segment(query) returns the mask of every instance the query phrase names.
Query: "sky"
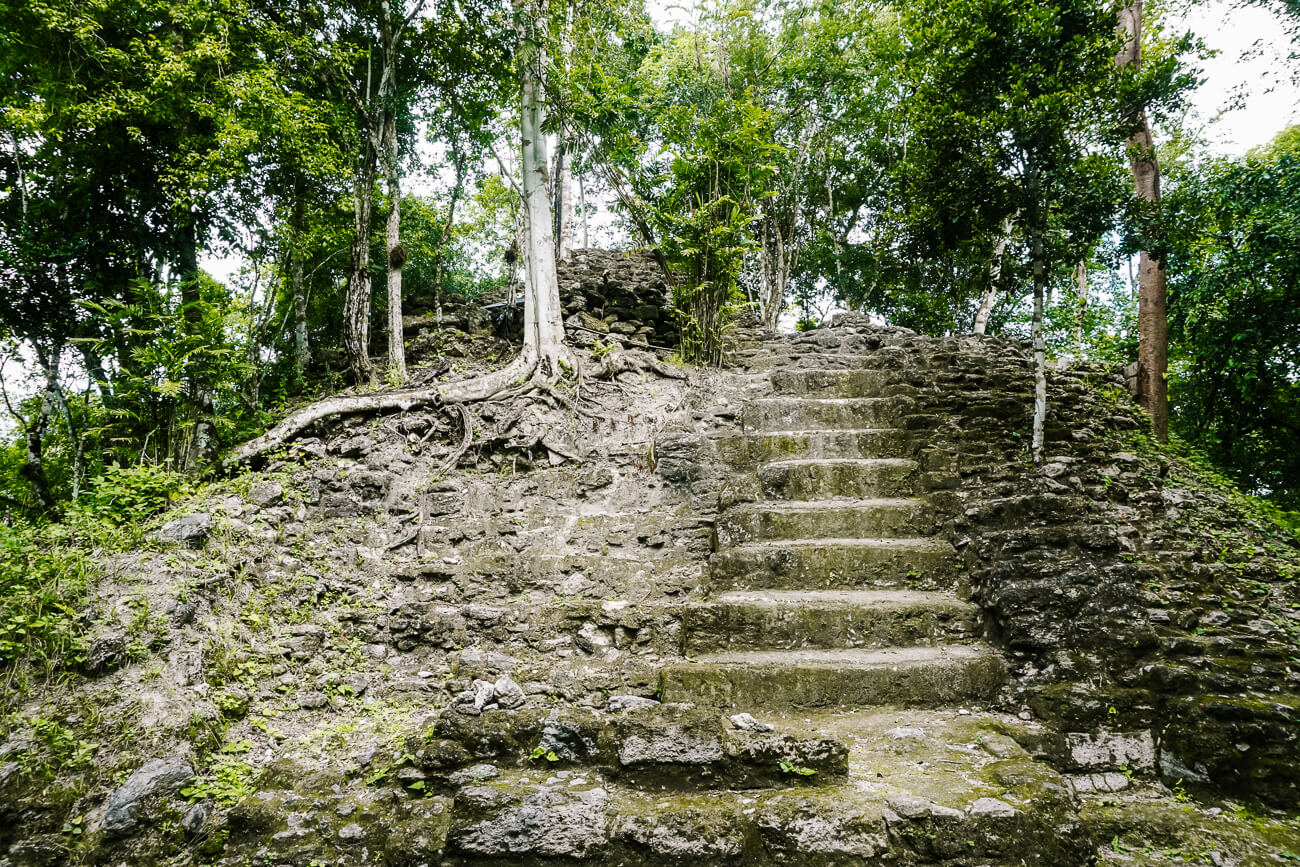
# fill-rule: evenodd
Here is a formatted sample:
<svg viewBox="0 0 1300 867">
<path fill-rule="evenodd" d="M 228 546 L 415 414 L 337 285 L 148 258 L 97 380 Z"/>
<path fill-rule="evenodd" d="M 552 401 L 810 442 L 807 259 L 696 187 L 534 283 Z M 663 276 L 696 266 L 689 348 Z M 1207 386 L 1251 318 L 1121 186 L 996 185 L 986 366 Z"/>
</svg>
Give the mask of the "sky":
<svg viewBox="0 0 1300 867">
<path fill-rule="evenodd" d="M 1202 63 L 1204 81 L 1192 97 L 1195 114 L 1206 123 L 1205 133 L 1212 148 L 1223 156 L 1239 156 L 1251 148 L 1269 141 L 1285 127 L 1300 120 L 1297 110 L 1300 94 L 1292 77 L 1292 65 L 1287 56 L 1292 44 L 1276 15 L 1268 10 L 1257 7 L 1236 8 L 1225 0 L 1214 0 L 1194 7 L 1170 21 L 1172 28 L 1192 30 L 1218 55 Z M 1241 107 L 1224 113 L 1224 109 L 1240 96 Z"/>
</svg>

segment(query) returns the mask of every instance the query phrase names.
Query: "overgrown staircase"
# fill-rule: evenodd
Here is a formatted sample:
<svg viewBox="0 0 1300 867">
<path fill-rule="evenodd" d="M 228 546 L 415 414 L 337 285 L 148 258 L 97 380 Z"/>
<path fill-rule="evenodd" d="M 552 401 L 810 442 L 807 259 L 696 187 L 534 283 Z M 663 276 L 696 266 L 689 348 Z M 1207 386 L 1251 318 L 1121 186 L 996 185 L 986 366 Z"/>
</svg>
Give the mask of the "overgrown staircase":
<svg viewBox="0 0 1300 867">
<path fill-rule="evenodd" d="M 935 708 L 980 703 L 995 694 L 1006 678 L 1002 657 L 980 640 L 976 607 L 961 599 L 954 550 L 936 535 L 930 508 L 915 493 L 919 465 L 907 455 L 908 437 L 898 425 L 912 398 L 903 391 L 892 393 L 890 370 L 863 367 L 874 357 L 833 351 L 804 352 L 797 361 L 805 367 L 762 369 L 790 362 L 763 349 L 747 358 L 752 378 L 770 384 L 770 393 L 748 400 L 742 412 L 743 437 L 757 478 L 749 480 L 749 495 L 720 514 L 710 572 L 715 596 L 688 614 L 683 629 L 687 661 L 666 667 L 662 677 L 665 701 L 688 701 L 747 711 L 894 706 Z"/>
</svg>

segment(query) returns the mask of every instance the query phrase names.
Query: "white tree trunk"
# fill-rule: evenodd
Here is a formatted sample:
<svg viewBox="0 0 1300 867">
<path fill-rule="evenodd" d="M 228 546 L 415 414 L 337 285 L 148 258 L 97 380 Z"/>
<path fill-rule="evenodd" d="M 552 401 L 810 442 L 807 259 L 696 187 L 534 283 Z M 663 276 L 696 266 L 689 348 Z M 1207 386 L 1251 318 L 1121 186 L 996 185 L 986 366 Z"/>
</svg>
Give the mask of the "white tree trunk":
<svg viewBox="0 0 1300 867">
<path fill-rule="evenodd" d="M 1087 309 L 1089 293 L 1087 266 L 1086 261 L 1082 260 L 1077 263 L 1075 273 L 1078 295 L 1077 313 L 1075 325 L 1075 343 L 1076 359 L 1081 361 L 1084 355 L 1083 334 L 1084 319 Z"/>
<path fill-rule="evenodd" d="M 1031 225 L 1031 255 L 1033 260 L 1034 302 L 1032 326 L 1032 337 L 1034 368 L 1034 407 L 1031 448 L 1033 462 L 1040 463 L 1043 457 L 1045 420 L 1047 403 L 1045 366 L 1044 307 L 1047 280 L 1046 255 L 1040 233 L 1043 228 L 1039 225 Z M 1039 189 L 1035 183 L 1034 190 Z"/>
<path fill-rule="evenodd" d="M 542 76 L 545 65 L 544 39 L 547 31 L 546 0 L 532 0 L 516 7 L 519 32 L 519 67 L 521 83 L 521 169 L 526 243 L 525 256 L 525 311 L 524 356 L 539 363 L 545 375 L 556 375 L 562 350 L 563 335 L 548 180 L 547 144 L 543 128 L 545 115 Z"/>
<path fill-rule="evenodd" d="M 566 261 L 575 247 L 575 231 L 576 225 L 573 190 L 572 161 L 566 147 L 564 157 L 560 164 L 560 171 L 556 182 L 557 198 L 559 206 L 559 258 Z"/>
<path fill-rule="evenodd" d="M 585 185 L 582 173 L 578 173 L 578 186 L 579 204 L 581 220 L 581 245 L 583 249 L 589 248 L 589 227 L 588 208 L 585 193 Z"/>
<path fill-rule="evenodd" d="M 383 128 L 383 161 L 389 204 L 385 233 L 387 256 L 388 345 L 389 376 L 398 384 L 405 382 L 407 373 L 404 352 L 402 301 L 402 271 L 406 254 L 400 243 L 401 193 L 398 160 L 398 146 L 395 114 L 386 110 Z"/>
<path fill-rule="evenodd" d="M 988 272 L 988 284 L 982 298 L 980 307 L 974 322 L 973 333 L 981 335 L 986 334 L 987 324 L 996 300 L 997 286 L 1001 275 L 1003 255 L 1010 239 L 1015 219 L 1015 214 L 1004 219 L 990 262 Z"/>
</svg>

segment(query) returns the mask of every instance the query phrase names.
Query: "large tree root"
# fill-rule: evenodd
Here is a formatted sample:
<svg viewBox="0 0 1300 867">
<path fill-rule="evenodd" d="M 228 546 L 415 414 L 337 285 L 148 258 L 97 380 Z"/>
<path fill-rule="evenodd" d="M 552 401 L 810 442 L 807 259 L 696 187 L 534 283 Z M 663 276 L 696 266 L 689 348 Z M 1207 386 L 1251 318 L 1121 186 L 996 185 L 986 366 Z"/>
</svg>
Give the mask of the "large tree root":
<svg viewBox="0 0 1300 867">
<path fill-rule="evenodd" d="M 468 414 L 463 405 L 498 398 L 508 391 L 518 393 L 534 390 L 554 398 L 567 409 L 592 418 L 594 413 L 580 409 L 575 401 L 559 393 L 543 373 L 535 356 L 523 354 L 500 370 L 466 380 L 375 394 L 334 396 L 309 405 L 292 413 L 266 433 L 236 448 L 221 461 L 223 468 L 230 469 L 283 446 L 311 424 L 325 419 L 348 415 L 396 410 L 404 411 L 427 405 L 460 404 L 463 431 L 469 432 Z M 616 382 L 619 376 L 628 373 L 648 373 L 672 379 L 687 379 L 686 371 L 664 364 L 649 353 L 632 350 L 615 350 L 604 356 L 598 368 L 589 375 L 595 379 Z M 580 361 L 565 349 L 561 357 L 582 375 Z M 564 457 L 575 457 L 552 443 L 543 444 Z M 455 456 L 458 460 L 468 446 L 466 440 Z"/>
<path fill-rule="evenodd" d="M 280 447 L 313 423 L 329 418 L 360 413 L 370 413 L 391 410 L 406 410 L 430 404 L 475 402 L 492 398 L 509 387 L 528 380 L 536 367 L 536 359 L 522 355 L 504 368 L 471 379 L 414 389 L 364 395 L 346 395 L 327 398 L 293 412 L 265 434 L 243 444 L 224 458 L 222 467 L 229 469 Z"/>
<path fill-rule="evenodd" d="M 666 378 L 683 380 L 687 378 L 685 370 L 667 365 L 649 353 L 636 350 L 614 350 L 604 356 L 598 369 L 591 374 L 596 379 L 616 380 L 622 373 L 651 373 Z"/>
</svg>

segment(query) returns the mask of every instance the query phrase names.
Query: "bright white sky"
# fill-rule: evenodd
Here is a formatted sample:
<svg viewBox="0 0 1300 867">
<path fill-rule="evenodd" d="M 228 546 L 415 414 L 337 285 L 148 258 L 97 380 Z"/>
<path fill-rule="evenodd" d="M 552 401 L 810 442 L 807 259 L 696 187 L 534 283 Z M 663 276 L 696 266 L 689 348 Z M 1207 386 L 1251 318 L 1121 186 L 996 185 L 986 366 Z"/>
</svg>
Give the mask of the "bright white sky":
<svg viewBox="0 0 1300 867">
<path fill-rule="evenodd" d="M 1215 151 L 1226 156 L 1238 156 L 1253 147 L 1267 142 L 1288 125 L 1300 121 L 1297 111 L 1300 96 L 1292 77 L 1292 65 L 1287 56 L 1292 44 L 1278 19 L 1271 11 L 1256 7 L 1236 8 L 1227 0 L 1210 0 L 1173 19 L 1171 29 L 1191 29 L 1219 54 L 1203 64 L 1204 82 L 1193 97 L 1194 109 L 1200 120 L 1209 123 L 1204 132 Z M 1224 112 L 1237 99 L 1241 107 Z"/>
</svg>

